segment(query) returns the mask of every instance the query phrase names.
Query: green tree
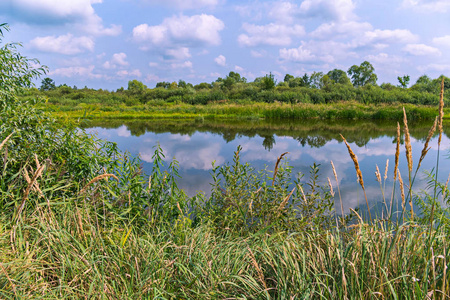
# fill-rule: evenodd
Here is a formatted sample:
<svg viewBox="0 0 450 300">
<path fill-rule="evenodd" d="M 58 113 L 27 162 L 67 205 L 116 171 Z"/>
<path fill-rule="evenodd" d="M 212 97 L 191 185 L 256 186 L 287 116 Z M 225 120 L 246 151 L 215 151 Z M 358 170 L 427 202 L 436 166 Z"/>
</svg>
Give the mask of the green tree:
<svg viewBox="0 0 450 300">
<path fill-rule="evenodd" d="M 40 91 L 47 91 L 56 89 L 55 81 L 52 79 L 48 77 L 47 77 L 42 80 L 40 88 Z"/>
<path fill-rule="evenodd" d="M 20 54 L 16 49 L 22 45 L 19 43 L 12 43 L 4 45 L 0 49 L 0 59 L 1 63 L 0 68 L 0 106 L 4 106 L 8 103 L 17 99 L 17 94 L 33 86 L 33 79 L 38 78 L 41 74 L 46 73 L 47 69 L 45 66 L 37 68 L 30 67 L 33 65 L 40 65 L 39 61 L 35 59 L 30 59 Z M 3 31 L 9 31 L 9 26 L 5 23 L 0 24 L 0 43 L 3 39 Z"/>
<path fill-rule="evenodd" d="M 313 72 L 310 77 L 310 86 L 313 88 L 320 89 L 322 86 L 322 81 L 323 73 L 321 72 Z"/>
<path fill-rule="evenodd" d="M 367 85 L 376 85 L 377 77 L 377 76 L 374 72 L 374 67 L 368 61 L 364 61 L 360 66 L 354 65 L 349 68 L 347 72 L 351 78 L 352 82 L 355 87 L 359 87 Z"/>
<path fill-rule="evenodd" d="M 286 74 L 284 78 L 284 82 L 288 82 L 292 79 L 294 79 L 294 76 L 289 74 Z"/>
<path fill-rule="evenodd" d="M 146 85 L 145 85 L 141 82 L 137 80 L 132 80 L 128 82 L 128 90 L 130 94 L 135 95 L 139 95 L 143 93 L 147 87 Z"/>
<path fill-rule="evenodd" d="M 345 85 L 347 84 L 351 84 L 351 82 L 347 75 L 348 74 L 344 71 L 339 69 L 333 69 L 326 74 L 332 82 L 333 83 L 337 84 L 341 84 Z"/>
<path fill-rule="evenodd" d="M 180 79 L 178 82 L 178 87 L 182 88 L 186 88 L 187 86 L 187 85 L 185 81 Z"/>
<path fill-rule="evenodd" d="M 405 75 L 401 77 L 399 75 L 397 78 L 398 80 L 400 85 L 398 86 L 406 89 L 409 84 L 410 80 L 410 76 L 409 75 Z"/>
<path fill-rule="evenodd" d="M 262 79 L 260 85 L 261 83 L 261 89 L 265 90 L 269 90 L 274 88 L 276 84 L 276 80 L 274 79 L 274 75 L 270 72 L 271 73 L 267 75 L 267 73 Z"/>
</svg>

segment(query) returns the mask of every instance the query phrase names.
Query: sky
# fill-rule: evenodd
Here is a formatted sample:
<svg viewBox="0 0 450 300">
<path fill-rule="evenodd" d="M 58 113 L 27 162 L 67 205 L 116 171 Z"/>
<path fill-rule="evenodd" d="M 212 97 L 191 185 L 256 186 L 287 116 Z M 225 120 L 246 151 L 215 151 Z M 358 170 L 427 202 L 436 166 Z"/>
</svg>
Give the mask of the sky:
<svg viewBox="0 0 450 300">
<path fill-rule="evenodd" d="M 353 65 L 368 61 L 374 66 L 379 85 L 384 82 L 398 84 L 397 76 L 410 75 L 412 84 L 420 76 L 425 74 L 435 79 L 442 74 L 450 77 L 450 0 L 300 0 L 296 1 L 230 0 L 0 0 L 0 23 L 8 23 L 11 30 L 6 33 L 2 42 L 18 42 L 22 44 L 21 53 L 31 58 L 36 58 L 50 70 L 43 76 L 52 78 L 58 84 L 112 90 L 127 86 L 128 80 L 137 79 L 152 89 L 157 82 L 182 80 L 195 84 L 214 81 L 219 77 L 225 77 L 231 70 L 252 81 L 271 72 L 281 82 L 286 74 L 301 76 L 305 73 L 326 72 L 336 68 L 346 71 Z M 35 84 L 40 87 L 40 80 Z"/>
</svg>

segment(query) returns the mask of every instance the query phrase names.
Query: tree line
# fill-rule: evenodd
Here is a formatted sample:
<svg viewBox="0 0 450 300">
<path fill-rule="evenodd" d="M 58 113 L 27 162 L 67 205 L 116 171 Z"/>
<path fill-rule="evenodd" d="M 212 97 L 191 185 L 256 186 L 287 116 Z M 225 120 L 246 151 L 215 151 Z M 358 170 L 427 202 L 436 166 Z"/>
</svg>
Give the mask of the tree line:
<svg viewBox="0 0 450 300">
<path fill-rule="evenodd" d="M 378 79 L 374 68 L 370 62 L 365 61 L 359 65 L 353 65 L 346 72 L 339 69 L 334 69 L 326 73 L 320 72 L 315 72 L 296 77 L 287 73 L 282 81 L 277 82 L 272 72 L 251 82 L 236 72 L 231 71 L 225 78 L 218 77 L 213 83 L 204 82 L 194 85 L 183 80 L 171 82 L 158 82 L 154 88 L 149 88 L 143 83 L 135 79 L 129 81 L 126 89 L 123 87 L 111 92 L 107 90 L 71 87 L 64 84 L 57 86 L 53 79 L 47 77 L 42 80 L 39 90 L 32 90 L 40 93 L 49 98 L 50 102 L 55 103 L 73 105 L 80 103 L 100 103 L 110 105 L 120 104 L 133 105 L 145 104 L 151 101 L 176 102 L 192 104 L 205 104 L 216 101 L 243 101 L 301 103 L 327 103 L 352 100 L 364 103 L 407 103 L 433 105 L 438 102 L 439 86 L 440 82 L 444 77 L 445 89 L 450 88 L 450 78 L 443 75 L 433 79 L 426 75 L 419 77 L 415 83 L 410 86 L 410 75 L 399 76 L 397 85 L 389 83 L 376 84 Z"/>
</svg>

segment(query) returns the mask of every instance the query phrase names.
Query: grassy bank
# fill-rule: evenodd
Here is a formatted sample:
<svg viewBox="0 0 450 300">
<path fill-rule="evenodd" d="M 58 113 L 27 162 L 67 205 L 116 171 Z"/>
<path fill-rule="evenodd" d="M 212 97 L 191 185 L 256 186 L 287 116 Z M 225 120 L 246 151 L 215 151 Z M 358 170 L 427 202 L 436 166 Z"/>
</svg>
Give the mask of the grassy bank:
<svg viewBox="0 0 450 300">
<path fill-rule="evenodd" d="M 61 117 L 99 119 L 159 119 L 163 118 L 194 119 L 268 119 L 272 120 L 281 119 L 301 120 L 314 118 L 325 119 L 361 119 L 384 120 L 399 120 L 403 119 L 402 107 L 406 108 L 408 120 L 434 119 L 438 113 L 436 106 L 420 106 L 409 104 L 397 104 L 393 105 L 383 104 L 363 104 L 356 102 L 350 101 L 328 104 L 295 104 L 273 103 L 211 103 L 207 105 L 192 105 L 180 103 L 174 103 L 153 105 L 125 106 L 79 105 L 75 107 L 64 107 L 47 104 L 46 109 L 52 112 L 55 116 Z"/>
</svg>

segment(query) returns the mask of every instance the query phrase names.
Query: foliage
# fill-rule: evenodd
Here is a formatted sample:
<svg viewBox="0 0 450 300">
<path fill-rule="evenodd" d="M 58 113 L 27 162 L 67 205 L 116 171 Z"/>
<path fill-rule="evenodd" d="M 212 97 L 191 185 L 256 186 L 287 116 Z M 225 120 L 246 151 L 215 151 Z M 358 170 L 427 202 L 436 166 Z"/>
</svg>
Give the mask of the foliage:
<svg viewBox="0 0 450 300">
<path fill-rule="evenodd" d="M 364 61 L 360 66 L 354 65 L 349 68 L 347 72 L 351 78 L 352 82 L 355 87 L 360 87 L 368 85 L 376 85 L 377 77 L 377 76 L 374 72 L 374 67 L 368 61 Z"/>
</svg>

